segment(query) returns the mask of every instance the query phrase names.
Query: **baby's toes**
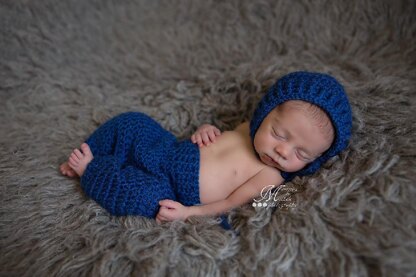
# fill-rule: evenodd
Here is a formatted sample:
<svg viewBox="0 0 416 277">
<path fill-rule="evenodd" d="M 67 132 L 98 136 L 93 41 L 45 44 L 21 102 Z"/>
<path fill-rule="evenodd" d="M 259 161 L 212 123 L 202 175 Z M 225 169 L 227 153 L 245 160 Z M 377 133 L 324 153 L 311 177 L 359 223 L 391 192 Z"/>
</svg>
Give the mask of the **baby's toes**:
<svg viewBox="0 0 416 277">
<path fill-rule="evenodd" d="M 71 158 L 76 162 L 78 163 L 81 159 L 74 153 L 73 152 L 70 156 L 70 158 Z M 82 155 L 81 158 L 83 157 Z"/>
<path fill-rule="evenodd" d="M 79 162 L 79 160 L 75 155 L 75 158 L 71 155 L 68 160 L 68 164 L 69 164 L 71 168 L 73 168 L 77 166 Z"/>
<path fill-rule="evenodd" d="M 74 154 L 78 159 L 82 159 L 83 157 L 83 155 L 79 149 L 74 149 L 73 153 L 71 154 Z"/>
<path fill-rule="evenodd" d="M 60 168 L 60 172 L 64 175 L 66 175 L 66 171 L 63 165 L 61 165 Z"/>
<path fill-rule="evenodd" d="M 76 172 L 71 168 L 67 171 L 67 176 L 72 177 L 76 176 Z"/>
<path fill-rule="evenodd" d="M 84 155 L 89 156 L 87 157 L 93 156 L 93 155 L 89 146 L 87 143 L 83 143 L 81 146 L 81 150 L 83 151 Z"/>
</svg>

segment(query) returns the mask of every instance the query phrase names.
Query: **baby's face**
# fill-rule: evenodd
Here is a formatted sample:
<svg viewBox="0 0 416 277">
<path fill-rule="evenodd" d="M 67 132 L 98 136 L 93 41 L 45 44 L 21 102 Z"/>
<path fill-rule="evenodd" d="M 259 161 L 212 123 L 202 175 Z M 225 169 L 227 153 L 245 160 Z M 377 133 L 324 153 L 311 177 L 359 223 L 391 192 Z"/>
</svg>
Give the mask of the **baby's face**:
<svg viewBox="0 0 416 277">
<path fill-rule="evenodd" d="M 322 124 L 313 116 L 309 115 L 307 111 L 302 108 L 302 101 L 292 100 L 281 104 L 270 112 L 263 121 L 258 130 L 254 138 L 254 146 L 262 162 L 285 172 L 294 172 L 301 169 L 324 153 L 331 146 L 333 139 L 333 128 L 328 117 L 324 114 L 327 124 Z"/>
</svg>

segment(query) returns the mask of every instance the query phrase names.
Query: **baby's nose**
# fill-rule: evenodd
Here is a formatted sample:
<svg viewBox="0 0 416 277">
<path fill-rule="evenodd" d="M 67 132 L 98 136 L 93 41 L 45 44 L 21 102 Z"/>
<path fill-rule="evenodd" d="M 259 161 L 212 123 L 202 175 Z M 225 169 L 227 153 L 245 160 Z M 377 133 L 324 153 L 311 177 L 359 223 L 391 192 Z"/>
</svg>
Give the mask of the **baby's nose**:
<svg viewBox="0 0 416 277">
<path fill-rule="evenodd" d="M 280 144 L 275 147 L 275 149 L 276 153 L 285 160 L 288 158 L 289 154 L 289 148 L 286 146 L 282 144 Z"/>
</svg>

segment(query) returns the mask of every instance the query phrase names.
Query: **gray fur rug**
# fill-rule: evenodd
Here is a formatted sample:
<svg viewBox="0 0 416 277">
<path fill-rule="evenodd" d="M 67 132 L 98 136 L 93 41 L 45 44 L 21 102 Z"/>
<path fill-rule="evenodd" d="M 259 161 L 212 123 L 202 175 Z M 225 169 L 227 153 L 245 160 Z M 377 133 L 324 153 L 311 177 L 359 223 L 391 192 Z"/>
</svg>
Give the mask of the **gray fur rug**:
<svg viewBox="0 0 416 277">
<path fill-rule="evenodd" d="M 0 160 L 1 201 L 0 214 L 0 276 L 126 276 L 130 275 L 215 276 L 230 275 L 307 276 L 416 276 L 416 270 L 416 169 L 416 96 L 416 34 L 415 1 L 114 1 L 105 0 L 85 1 L 13 1 L 1 0 L 0 5 Z M 113 217 L 82 193 L 78 180 L 61 176 L 57 167 L 100 123 L 124 111 L 140 111 L 148 114 L 180 138 L 187 138 L 202 123 L 211 123 L 226 131 L 250 117 L 258 100 L 278 77 L 294 70 L 320 71 L 332 74 L 345 85 L 353 107 L 354 125 L 352 141 L 347 151 L 328 162 L 320 172 L 310 177 L 297 179 L 286 185 L 276 210 L 247 206 L 233 210 L 228 217 L 235 231 L 226 231 L 218 226 L 218 218 L 195 218 L 189 223 L 176 222 L 159 226 L 152 220 L 139 217 Z"/>
</svg>

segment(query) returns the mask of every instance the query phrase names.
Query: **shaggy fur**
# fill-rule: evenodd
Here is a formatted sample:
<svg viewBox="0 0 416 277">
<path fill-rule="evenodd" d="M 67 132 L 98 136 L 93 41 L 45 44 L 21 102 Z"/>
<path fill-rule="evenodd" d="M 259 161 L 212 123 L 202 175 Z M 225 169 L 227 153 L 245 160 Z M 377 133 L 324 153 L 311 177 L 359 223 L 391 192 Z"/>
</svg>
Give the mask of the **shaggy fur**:
<svg viewBox="0 0 416 277">
<path fill-rule="evenodd" d="M 0 230 L 0 276 L 73 276 L 183 275 L 349 276 L 414 276 L 416 272 L 415 162 L 416 150 L 415 90 L 416 86 L 416 44 L 415 1 L 256 1 L 118 1 L 103 0 L 23 1 L 0 1 L 0 179 L 1 183 Z M 125 111 L 141 111 L 151 116 L 180 138 L 189 137 L 201 123 L 212 123 L 225 131 L 250 118 L 256 104 L 267 88 L 280 76 L 294 70 L 320 71 L 332 74 L 345 85 L 353 107 L 354 124 L 352 141 L 347 151 L 330 161 L 314 176 L 296 179 L 279 192 L 284 196 L 276 210 L 247 206 L 232 211 L 228 218 L 239 235 L 218 227 L 216 218 L 195 218 L 189 223 L 176 222 L 159 226 L 153 220 L 137 217 L 112 217 L 102 208 L 84 195 L 77 180 L 61 176 L 57 166 L 100 124 L 110 117 Z"/>
</svg>

